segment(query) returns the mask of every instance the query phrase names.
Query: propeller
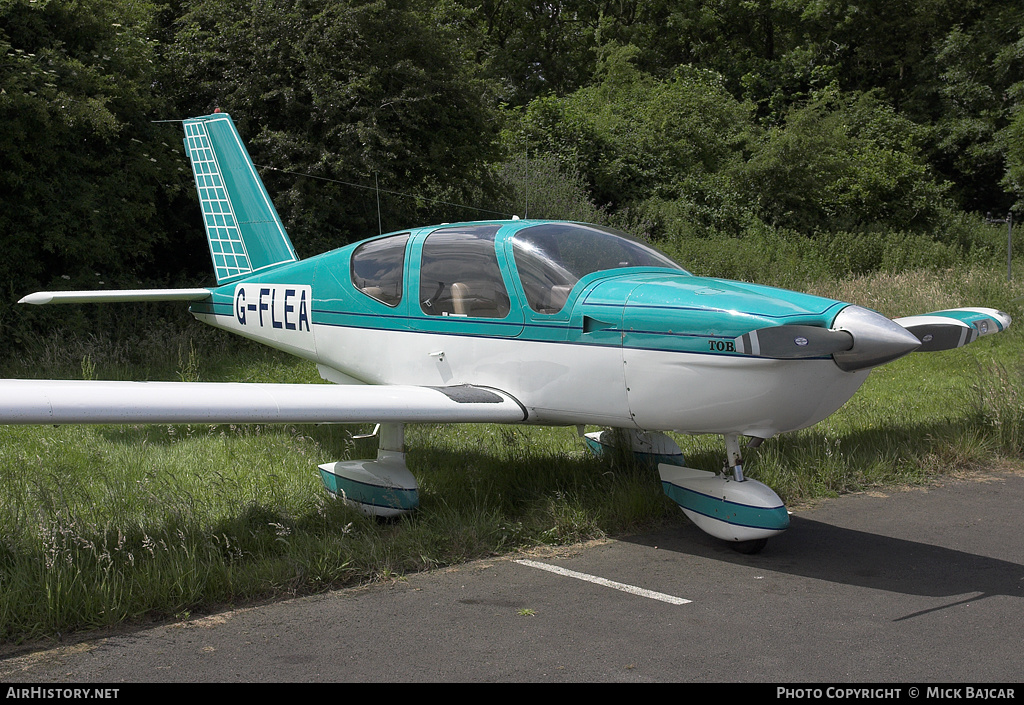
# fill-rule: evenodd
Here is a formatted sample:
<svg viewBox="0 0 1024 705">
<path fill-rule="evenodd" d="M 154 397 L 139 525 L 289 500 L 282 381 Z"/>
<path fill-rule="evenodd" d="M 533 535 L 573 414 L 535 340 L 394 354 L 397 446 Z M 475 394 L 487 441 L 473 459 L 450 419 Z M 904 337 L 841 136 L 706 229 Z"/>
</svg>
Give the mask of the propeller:
<svg viewBox="0 0 1024 705">
<path fill-rule="evenodd" d="M 921 341 L 920 351 L 939 351 L 957 348 L 974 341 L 979 336 L 979 331 L 975 328 L 958 321 L 953 323 L 947 319 L 931 316 L 914 316 L 907 319 L 900 319 L 896 321 Z"/>
<path fill-rule="evenodd" d="M 894 321 L 915 335 L 921 342 L 920 351 L 940 351 L 961 347 L 977 339 L 978 337 L 1006 329 L 1011 324 L 1011 317 L 1004 312 L 988 308 L 959 308 L 895 319 Z"/>
<path fill-rule="evenodd" d="M 774 359 L 810 359 L 832 356 L 836 364 L 845 371 L 853 371 L 879 365 L 896 359 L 920 347 L 920 340 L 897 323 L 873 311 L 853 305 L 844 308 L 835 318 L 831 329 L 814 326 L 792 324 L 763 328 L 747 333 L 735 339 L 734 343 L 738 351 L 744 354 Z"/>
<path fill-rule="evenodd" d="M 776 359 L 801 359 L 827 357 L 839 352 L 850 350 L 854 344 L 854 337 L 848 332 L 807 325 L 783 325 L 754 330 L 735 339 L 735 347 L 739 353 Z"/>
<path fill-rule="evenodd" d="M 830 329 L 815 326 L 791 324 L 761 328 L 737 337 L 734 341 L 735 349 L 742 354 L 773 359 L 811 359 L 831 356 L 842 370 L 851 371 L 877 366 L 899 358 L 913 351 L 937 351 L 961 347 L 984 335 L 1004 330 L 1011 324 L 1010 316 L 992 308 L 959 308 L 891 320 L 873 311 L 850 304 L 836 316 Z"/>
</svg>

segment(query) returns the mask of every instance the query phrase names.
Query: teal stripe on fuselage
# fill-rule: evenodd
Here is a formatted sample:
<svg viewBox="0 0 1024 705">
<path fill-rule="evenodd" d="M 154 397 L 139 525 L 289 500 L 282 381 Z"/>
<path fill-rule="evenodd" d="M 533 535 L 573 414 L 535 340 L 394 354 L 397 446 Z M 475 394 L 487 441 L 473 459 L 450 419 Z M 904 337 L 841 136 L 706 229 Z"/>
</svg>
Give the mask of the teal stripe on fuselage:
<svg viewBox="0 0 1024 705">
<path fill-rule="evenodd" d="M 563 309 L 555 314 L 540 314 L 523 305 L 515 306 L 521 295 L 511 263 L 504 261 L 505 277 L 515 285 L 508 290 L 513 304 L 511 313 L 503 319 L 427 315 L 420 310 L 417 262 L 407 260 L 402 301 L 391 307 L 357 290 L 351 280 L 351 254 L 361 243 L 355 243 L 310 259 L 288 264 L 237 283 L 256 284 L 307 285 L 314 286 L 310 312 L 313 326 L 536 342 L 745 357 L 732 348 L 733 339 L 754 329 L 787 323 L 829 326 L 845 303 L 756 285 L 695 277 L 681 270 L 641 267 L 599 271 L 582 278 L 573 288 Z M 216 289 L 210 301 L 193 304 L 192 312 L 222 317 L 235 316 L 234 284 Z M 434 228 L 427 228 L 410 232 L 410 248 Z M 504 226 L 516 231 L 515 223 Z"/>
<path fill-rule="evenodd" d="M 729 343 L 748 329 L 723 335 L 634 330 L 628 331 L 624 337 L 621 328 L 605 328 L 606 339 L 584 336 L 582 326 L 527 323 L 506 323 L 502 321 L 467 321 L 463 319 L 451 319 L 446 331 L 435 325 L 429 330 L 421 329 L 424 317 L 374 313 L 358 313 L 313 308 L 312 313 L 312 325 L 359 330 L 382 330 L 407 333 L 510 340 L 540 343 L 553 343 L 601 347 L 622 347 L 640 350 L 705 354 L 733 357 L 745 357 L 741 353 L 709 350 L 711 342 Z M 213 302 L 196 302 L 189 308 L 193 313 L 231 318 L 235 317 L 234 302 L 216 294 Z M 501 334 L 502 328 L 523 329 L 519 334 L 511 338 Z"/>
</svg>

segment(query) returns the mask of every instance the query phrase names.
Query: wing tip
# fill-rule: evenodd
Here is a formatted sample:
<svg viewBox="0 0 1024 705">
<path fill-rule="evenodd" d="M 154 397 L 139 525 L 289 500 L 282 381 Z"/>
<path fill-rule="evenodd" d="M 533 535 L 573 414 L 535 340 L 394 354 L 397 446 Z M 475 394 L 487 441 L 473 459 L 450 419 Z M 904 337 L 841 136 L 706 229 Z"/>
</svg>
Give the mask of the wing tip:
<svg viewBox="0 0 1024 705">
<path fill-rule="evenodd" d="M 22 297 L 18 302 L 18 304 L 42 305 L 50 303 L 53 298 L 52 294 L 45 292 L 35 292 Z"/>
</svg>

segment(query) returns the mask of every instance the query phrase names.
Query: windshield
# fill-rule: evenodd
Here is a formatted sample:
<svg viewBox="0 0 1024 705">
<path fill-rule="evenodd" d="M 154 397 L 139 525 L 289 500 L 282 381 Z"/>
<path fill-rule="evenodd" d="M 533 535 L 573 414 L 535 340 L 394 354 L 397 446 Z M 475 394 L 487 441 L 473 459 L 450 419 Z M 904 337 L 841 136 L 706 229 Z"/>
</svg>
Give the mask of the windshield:
<svg viewBox="0 0 1024 705">
<path fill-rule="evenodd" d="M 594 272 L 627 267 L 660 267 L 683 271 L 681 267 L 666 256 L 623 233 L 606 228 L 569 223 L 548 223 L 523 229 L 514 235 L 512 242 L 515 262 L 526 297 L 532 309 L 540 313 L 555 313 L 561 310 L 572 287 L 579 279 Z"/>
</svg>

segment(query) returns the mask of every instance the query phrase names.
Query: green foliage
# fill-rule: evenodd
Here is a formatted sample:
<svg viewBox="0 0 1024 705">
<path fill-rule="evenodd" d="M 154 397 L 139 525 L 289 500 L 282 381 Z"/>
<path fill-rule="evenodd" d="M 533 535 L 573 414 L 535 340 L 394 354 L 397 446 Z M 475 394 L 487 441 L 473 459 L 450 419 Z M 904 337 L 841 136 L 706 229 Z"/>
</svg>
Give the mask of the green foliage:
<svg viewBox="0 0 1024 705">
<path fill-rule="evenodd" d="M 927 160 L 929 177 L 956 199 L 957 207 L 982 212 L 1011 205 L 998 184 L 1009 166 L 1006 129 L 1020 103 L 1020 79 L 1024 54 L 1024 30 L 1018 6 L 1004 0 L 988 0 L 965 7 L 919 0 L 895 7 L 891 3 L 802 0 L 728 0 L 714 4 L 691 0 L 680 2 L 557 3 L 561 19 L 539 17 L 548 3 L 465 3 L 478 9 L 477 19 L 488 39 L 500 41 L 485 46 L 490 66 L 498 65 L 504 38 L 522 36 L 541 23 L 551 32 L 571 13 L 574 49 L 566 54 L 590 70 L 591 79 L 556 80 L 543 89 L 535 79 L 508 69 L 502 76 L 514 105 L 555 95 L 564 97 L 603 80 L 602 64 L 621 47 L 630 47 L 632 63 L 644 74 L 666 81 L 681 64 L 716 72 L 732 97 L 752 106 L 759 126 L 784 128 L 793 109 L 799 108 L 833 84 L 843 97 L 870 94 L 895 115 L 921 127 L 914 153 L 884 153 L 891 145 L 862 156 L 876 181 L 869 194 L 849 196 L 867 205 L 873 196 L 901 188 L 901 177 L 911 175 L 913 163 Z M 613 202 L 595 192 L 599 204 Z M 932 194 L 918 194 L 927 201 Z"/>
<path fill-rule="evenodd" d="M 936 45 L 935 61 L 939 78 L 938 92 L 942 108 L 935 120 L 938 156 L 934 161 L 950 174 L 962 207 L 982 211 L 1012 204 L 1000 190 L 1000 175 L 1012 171 L 1014 143 L 1003 134 L 1021 105 L 1024 68 L 1024 22 L 1018 9 L 992 2 L 968 22 L 951 27 Z M 1014 193 L 1011 182 L 1004 182 L 1008 192 Z"/>
<path fill-rule="evenodd" d="M 597 25 L 602 15 L 602 4 L 580 0 L 564 0 L 554 3 L 531 0 L 452 0 L 464 8 L 463 17 L 468 30 L 462 35 L 471 42 L 482 75 L 488 82 L 490 92 L 501 102 L 518 105 L 551 92 L 560 93 L 570 92 L 586 84 L 593 72 Z M 448 2 L 436 3 L 447 7 Z M 620 5 L 618 11 L 628 10 Z"/>
<path fill-rule="evenodd" d="M 946 212 L 945 186 L 935 181 L 920 155 L 919 144 L 923 130 L 897 114 L 874 93 L 842 96 L 834 86 L 814 95 L 807 104 L 791 109 L 783 127 L 772 128 L 737 176 L 749 193 L 757 195 L 756 209 L 758 216 L 773 224 L 806 232 L 841 229 L 876 224 L 898 229 L 924 230 L 933 227 Z"/>
<path fill-rule="evenodd" d="M 500 192 L 509 200 L 500 200 L 495 204 L 510 213 L 516 213 L 524 217 L 602 223 L 606 216 L 591 200 L 587 186 L 576 171 L 566 171 L 558 160 L 551 154 L 542 154 L 530 159 L 525 156 L 514 158 L 496 166 L 494 176 Z"/>
<path fill-rule="evenodd" d="M 0 330 L 9 333 L 11 302 L 42 286 L 91 287 L 102 281 L 108 286 L 133 280 L 150 269 L 168 237 L 166 211 L 189 181 L 179 150 L 180 139 L 150 121 L 163 115 L 167 103 L 151 89 L 159 74 L 155 43 L 148 38 L 156 9 L 149 3 L 124 4 L 115 0 L 83 2 L 10 0 L 0 5 L 0 125 L 0 226 L 6 255 L 0 262 Z M 24 322 L 13 331 L 20 336 L 26 326 Z"/>
<path fill-rule="evenodd" d="M 890 273 L 925 270 L 948 271 L 964 267 L 982 265 L 997 273 L 1006 256 L 1005 232 L 985 224 L 978 218 L 952 218 L 932 234 L 874 228 L 818 233 L 812 238 L 798 232 L 769 226 L 761 222 L 753 222 L 738 237 L 720 233 L 667 236 L 657 244 L 694 274 L 755 282 L 788 288 L 804 288 L 809 282 L 838 281 L 879 272 Z"/>
<path fill-rule="evenodd" d="M 1014 194 L 1017 198 L 1014 208 L 1018 213 L 1024 210 L 1024 104 L 1017 109 L 1012 121 L 1003 132 L 1002 136 L 1007 156 L 1007 169 L 1003 184 L 1010 193 Z M 1021 88 L 1024 94 L 1024 84 Z"/>
<path fill-rule="evenodd" d="M 456 220 L 471 216 L 469 212 L 444 213 L 421 205 L 431 199 L 470 204 L 485 179 L 484 164 L 494 156 L 491 112 L 478 98 L 479 87 L 448 15 L 440 7 L 425 13 L 429 3 L 403 2 L 256 0 L 241 3 L 225 0 L 193 0 L 176 22 L 174 40 L 165 50 L 167 61 L 177 69 L 170 87 L 178 104 L 193 112 L 222 108 L 233 116 L 256 164 L 275 167 L 263 175 L 299 252 L 307 256 L 378 232 L 375 192 L 350 188 L 344 182 L 421 196 L 422 202 L 384 197 L 381 201 L 383 229 L 397 229 L 433 219 Z"/>
<path fill-rule="evenodd" d="M 742 157 L 747 137 L 747 109 L 729 96 L 716 73 L 680 66 L 669 79 L 659 80 L 634 68 L 635 47 L 609 47 L 599 67 L 600 82 L 560 99 L 552 97 L 534 100 L 525 108 L 520 121 L 509 130 L 512 135 L 525 134 L 532 153 L 549 154 L 580 174 L 592 190 L 594 202 L 613 211 L 639 207 L 646 199 L 683 202 L 691 216 L 727 209 L 736 196 L 719 175 Z"/>
<path fill-rule="evenodd" d="M 971 400 L 978 423 L 982 424 L 994 437 L 997 447 L 1003 452 L 1014 457 L 1024 457 L 1024 399 L 1020 396 L 1024 390 L 1024 368 L 1015 363 L 1007 364 L 991 362 L 982 370 L 983 378 L 973 386 Z"/>
<path fill-rule="evenodd" d="M 681 66 L 665 81 L 640 72 L 633 66 L 635 47 L 609 49 L 600 67 L 601 82 L 562 98 L 549 97 L 532 101 L 505 135 L 510 145 L 517 134 L 525 135 L 531 149 L 565 164 L 589 184 L 595 202 L 608 209 L 610 217 L 626 207 L 642 212 L 653 224 L 654 235 L 676 237 L 707 230 L 737 234 L 758 221 L 808 234 L 869 227 L 922 232 L 934 227 L 950 210 L 943 185 L 933 177 L 919 150 L 924 130 L 893 111 L 877 94 L 843 95 L 833 86 L 814 95 L 807 103 L 791 109 L 784 124 L 764 131 L 758 127 L 750 110 L 727 94 L 720 75 Z"/>
</svg>

